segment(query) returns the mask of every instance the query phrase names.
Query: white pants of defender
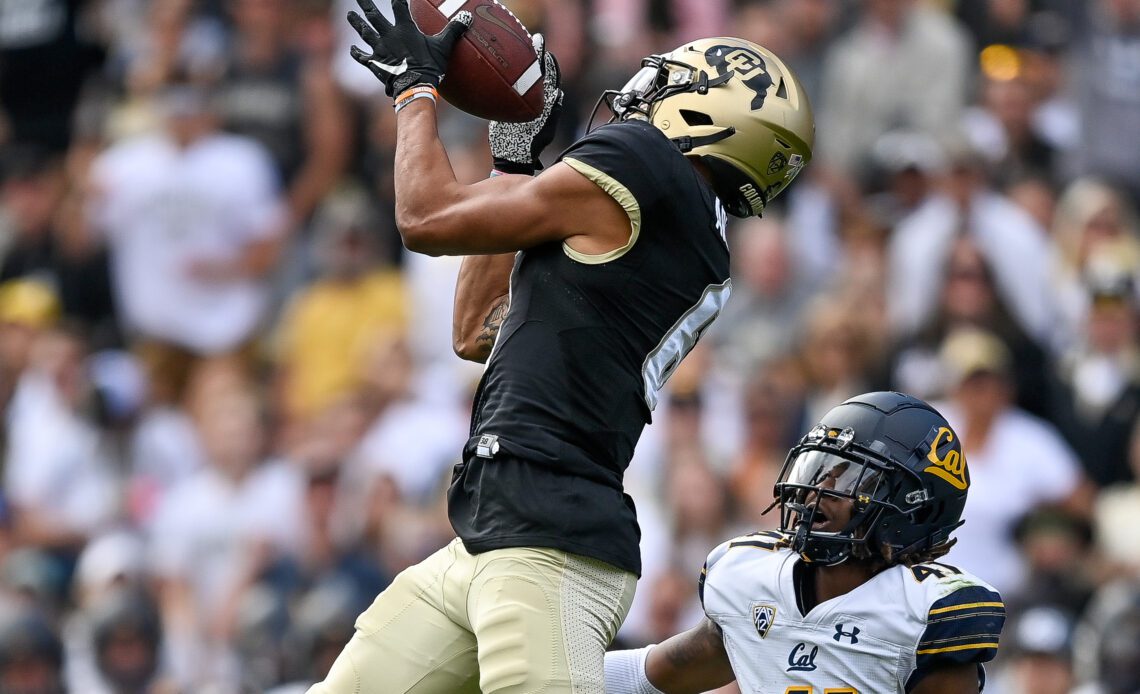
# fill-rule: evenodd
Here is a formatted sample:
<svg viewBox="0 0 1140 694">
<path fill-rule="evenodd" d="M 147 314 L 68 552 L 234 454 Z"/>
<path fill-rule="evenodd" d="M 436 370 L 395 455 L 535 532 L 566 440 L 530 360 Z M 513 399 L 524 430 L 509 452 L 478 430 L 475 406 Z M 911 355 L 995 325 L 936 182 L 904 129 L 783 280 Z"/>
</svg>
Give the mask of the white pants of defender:
<svg viewBox="0 0 1140 694">
<path fill-rule="evenodd" d="M 422 562 L 402 572 L 357 620 L 355 635 L 336 660 L 326 680 L 311 687 L 308 694 L 604 694 L 604 654 L 627 613 L 635 592 L 636 576 L 609 564 L 557 550 L 540 548 L 512 548 L 471 555 L 457 539 Z"/>
</svg>

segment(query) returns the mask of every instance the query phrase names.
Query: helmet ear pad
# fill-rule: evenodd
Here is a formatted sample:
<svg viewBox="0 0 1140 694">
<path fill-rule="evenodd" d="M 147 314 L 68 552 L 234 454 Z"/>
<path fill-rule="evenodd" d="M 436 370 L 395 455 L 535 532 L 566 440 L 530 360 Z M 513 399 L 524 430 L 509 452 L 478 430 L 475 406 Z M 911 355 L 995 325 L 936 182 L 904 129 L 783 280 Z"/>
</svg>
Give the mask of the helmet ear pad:
<svg viewBox="0 0 1140 694">
<path fill-rule="evenodd" d="M 899 512 L 883 513 L 871 529 L 867 543 L 886 558 L 926 552 L 949 542 L 952 530 L 962 524 L 961 520 L 951 525 L 939 520 L 946 518 L 960 518 L 964 504 L 964 497 L 949 497 L 931 494 L 919 481 L 904 476 L 896 484 L 898 488 L 891 491 L 885 501 L 887 505 L 896 508 Z M 927 498 L 917 506 L 906 501 L 906 496 L 919 491 L 924 492 Z"/>
<path fill-rule="evenodd" d="M 737 167 L 715 156 L 704 155 L 699 158 L 709 170 L 713 189 L 729 214 L 739 218 L 745 218 L 753 216 L 760 216 L 767 202 L 763 192 L 757 189 L 751 180 Z"/>
</svg>

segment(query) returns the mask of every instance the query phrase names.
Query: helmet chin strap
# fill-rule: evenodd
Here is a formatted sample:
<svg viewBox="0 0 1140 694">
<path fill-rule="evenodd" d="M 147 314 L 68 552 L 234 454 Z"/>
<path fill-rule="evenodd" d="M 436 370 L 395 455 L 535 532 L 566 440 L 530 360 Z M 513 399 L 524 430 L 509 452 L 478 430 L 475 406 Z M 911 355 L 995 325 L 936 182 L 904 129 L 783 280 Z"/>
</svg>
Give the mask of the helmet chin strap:
<svg viewBox="0 0 1140 694">
<path fill-rule="evenodd" d="M 728 82 L 734 77 L 735 73 L 731 71 L 717 77 L 710 79 L 702 69 L 697 80 L 688 91 L 690 92 L 694 91 L 702 95 L 707 93 L 709 89 L 720 86 Z"/>
<path fill-rule="evenodd" d="M 712 144 L 726 139 L 736 133 L 736 127 L 730 126 L 714 134 L 703 136 L 686 136 L 670 139 L 680 150 L 683 154 L 691 151 L 696 148 Z"/>
<path fill-rule="evenodd" d="M 834 540 L 834 542 L 820 542 L 826 545 L 833 544 L 838 545 L 840 540 L 844 540 L 845 547 L 835 550 L 840 556 L 834 560 L 811 560 L 811 563 L 828 566 L 835 566 L 843 563 L 850 559 L 852 547 L 858 542 L 866 542 L 865 538 L 856 538 L 853 533 L 868 520 L 869 510 L 864 510 L 851 518 L 839 532 L 833 534 L 833 537 L 820 537 L 819 540 Z M 818 507 L 797 503 L 787 503 L 788 509 L 796 513 L 798 517 L 790 544 L 791 548 L 802 556 L 807 552 L 808 543 L 811 537 L 813 521 Z"/>
</svg>

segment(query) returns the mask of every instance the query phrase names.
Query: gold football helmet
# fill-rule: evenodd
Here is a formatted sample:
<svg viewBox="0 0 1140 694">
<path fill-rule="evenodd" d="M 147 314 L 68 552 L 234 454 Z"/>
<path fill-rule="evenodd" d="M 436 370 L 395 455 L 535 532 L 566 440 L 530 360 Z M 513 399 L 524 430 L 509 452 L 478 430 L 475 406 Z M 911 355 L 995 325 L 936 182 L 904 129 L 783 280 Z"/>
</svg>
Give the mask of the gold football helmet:
<svg viewBox="0 0 1140 694">
<path fill-rule="evenodd" d="M 654 55 L 644 59 L 641 70 L 619 91 L 607 91 L 598 103 L 607 102 L 616 120 L 644 117 L 665 133 L 688 156 L 700 158 L 711 171 L 714 188 L 729 213 L 742 218 L 761 214 L 765 206 L 790 183 L 811 158 L 814 135 L 814 121 L 806 93 L 789 68 L 771 51 L 742 39 L 720 37 L 694 41 L 663 55 Z"/>
</svg>

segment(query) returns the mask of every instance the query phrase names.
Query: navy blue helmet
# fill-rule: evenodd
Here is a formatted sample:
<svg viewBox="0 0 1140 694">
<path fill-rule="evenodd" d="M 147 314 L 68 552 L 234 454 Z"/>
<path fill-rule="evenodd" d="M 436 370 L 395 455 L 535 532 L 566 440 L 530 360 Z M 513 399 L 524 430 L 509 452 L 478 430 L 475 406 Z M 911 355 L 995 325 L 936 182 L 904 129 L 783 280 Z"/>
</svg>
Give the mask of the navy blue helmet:
<svg viewBox="0 0 1140 694">
<path fill-rule="evenodd" d="M 781 512 L 780 530 L 789 546 L 808 562 L 835 565 L 852 557 L 885 560 L 888 564 L 905 563 L 908 556 L 939 556 L 952 545 L 951 532 L 960 525 L 970 480 L 960 441 L 948 422 L 931 405 L 908 395 L 891 392 L 873 392 L 854 397 L 829 411 L 790 451 L 774 488 Z M 851 499 L 855 505 L 850 519 L 842 528 L 828 527 L 819 500 L 828 497 Z"/>
</svg>

